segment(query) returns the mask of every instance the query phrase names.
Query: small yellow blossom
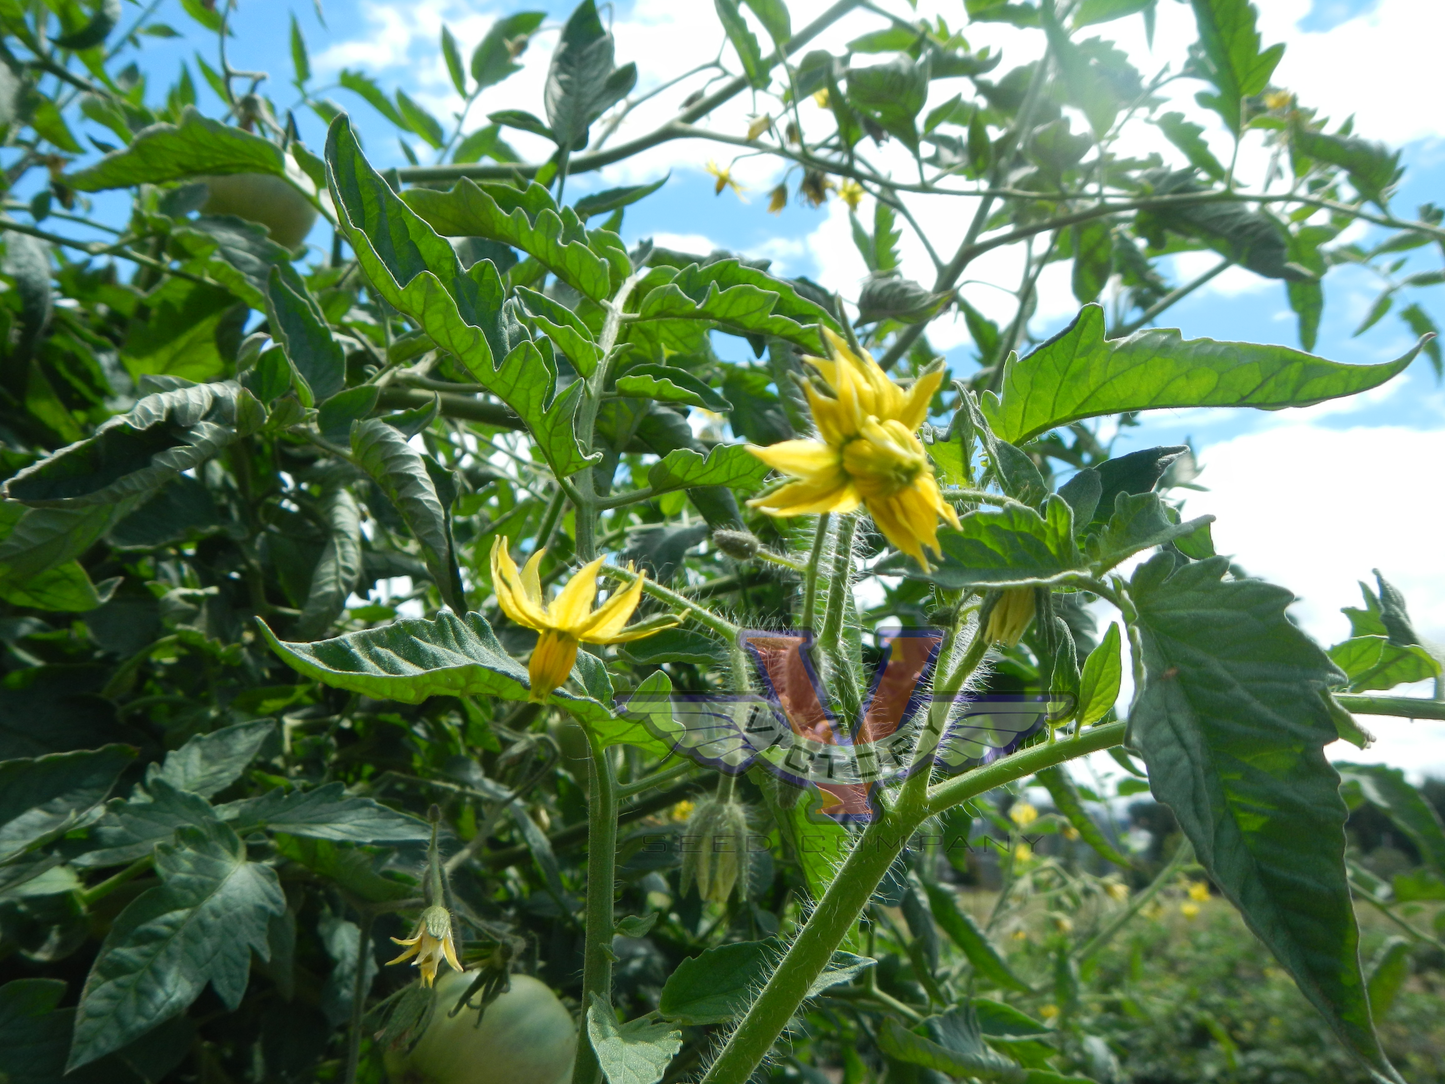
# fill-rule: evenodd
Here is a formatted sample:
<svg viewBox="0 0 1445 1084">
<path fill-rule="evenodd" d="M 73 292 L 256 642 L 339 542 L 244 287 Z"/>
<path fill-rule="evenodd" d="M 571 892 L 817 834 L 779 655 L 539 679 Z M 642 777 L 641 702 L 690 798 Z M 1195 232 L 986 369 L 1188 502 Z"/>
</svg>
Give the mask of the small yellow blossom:
<svg viewBox="0 0 1445 1084">
<path fill-rule="evenodd" d="M 1128 900 L 1130 895 L 1130 891 L 1128 886 L 1120 882 L 1110 882 L 1105 887 L 1106 894 L 1112 899 L 1117 902 L 1124 902 Z"/>
<path fill-rule="evenodd" d="M 837 188 L 838 195 L 851 211 L 856 211 L 864 194 L 864 190 L 860 183 L 850 178 L 841 181 Z"/>
<path fill-rule="evenodd" d="M 1078 830 L 1071 825 L 1066 825 L 1061 829 L 1061 833 L 1065 839 L 1072 842 L 1077 841 L 1080 837 Z"/>
<path fill-rule="evenodd" d="M 440 964 L 443 959 L 455 970 L 461 973 L 463 969 L 457 957 L 449 912 L 443 906 L 431 906 L 425 909 L 410 939 L 391 938 L 396 943 L 406 947 L 402 953 L 387 964 L 397 964 L 416 956 L 414 965 L 420 968 L 423 984 L 429 987 L 433 985 Z"/>
<path fill-rule="evenodd" d="M 787 125 L 785 131 L 785 138 L 788 144 L 795 145 L 801 143 L 801 133 L 796 123 L 790 120 Z"/>
<path fill-rule="evenodd" d="M 1038 810 L 1032 805 L 1026 802 L 1019 802 L 1012 806 L 1009 812 L 1010 819 L 1020 828 L 1026 828 L 1037 820 L 1039 815 Z"/>
<path fill-rule="evenodd" d="M 1181 914 L 1186 918 L 1192 920 L 1199 915 L 1201 910 L 1198 904 L 1191 902 L 1181 903 L 1180 910 Z"/>
<path fill-rule="evenodd" d="M 540 703 L 568 679 L 576 659 L 579 642 L 614 644 L 640 639 L 679 622 L 676 618 L 651 621 L 642 626 L 623 629 L 641 598 L 645 577 L 640 575 L 625 588 L 615 592 L 601 607 L 591 610 L 596 594 L 596 577 L 603 560 L 598 557 L 572 576 L 549 606 L 543 596 L 538 572 L 544 551 L 536 552 L 519 573 L 502 537 L 496 538 L 491 553 L 491 568 L 494 588 L 502 610 L 514 623 L 541 633 L 529 663 L 530 701 Z"/>
<path fill-rule="evenodd" d="M 1029 936 L 1026 930 L 1021 928 L 1014 931 L 1012 935 L 1012 938 L 1017 941 L 1027 941 Z"/>
<path fill-rule="evenodd" d="M 709 160 L 705 168 L 707 172 L 715 178 L 715 195 L 720 195 L 726 188 L 730 188 L 745 202 L 744 188 L 732 178 L 729 168 L 720 167 L 715 161 Z"/>
<path fill-rule="evenodd" d="M 1002 644 L 1006 646 L 1015 646 L 1027 630 L 1035 615 L 1035 591 L 1032 587 L 1004 588 L 989 617 L 983 634 L 989 642 Z"/>
<path fill-rule="evenodd" d="M 1208 884 L 1202 881 L 1194 881 L 1189 884 L 1188 890 L 1188 894 L 1191 900 L 1199 902 L 1205 902 L 1209 900 L 1210 896 L 1210 892 Z"/>
<path fill-rule="evenodd" d="M 676 822 L 686 822 L 692 814 L 695 808 L 695 803 L 685 799 L 675 804 L 669 812 L 669 819 Z"/>
<path fill-rule="evenodd" d="M 1072 933 L 1074 926 L 1072 920 L 1068 916 L 1060 914 L 1056 914 L 1051 916 L 1054 925 L 1057 932 L 1064 934 Z"/>
<path fill-rule="evenodd" d="M 828 88 L 823 88 L 814 93 L 812 97 L 815 103 L 821 108 L 827 109 L 830 105 L 830 96 Z"/>
<path fill-rule="evenodd" d="M 841 337 L 824 328 L 830 358 L 804 358 L 816 368 L 832 395 L 824 395 L 811 385 L 804 386 L 820 439 L 783 441 L 766 447 L 748 446 L 762 461 L 797 480 L 749 504 L 772 516 L 785 517 L 826 512 L 847 514 L 864 505 L 885 538 L 897 549 L 912 556 L 926 571 L 929 566 L 924 547 L 940 553 L 936 529 L 940 518 L 958 528 L 957 514 L 943 499 L 922 445 L 915 434 L 926 418 L 930 400 L 944 377 L 940 369 L 923 374 L 907 391 L 892 382 L 867 352 L 855 354 Z"/>
<path fill-rule="evenodd" d="M 1052 1003 L 1042 1006 L 1039 1013 L 1047 1020 L 1052 1021 L 1060 1015 L 1060 1010 L 1058 1006 Z"/>
<path fill-rule="evenodd" d="M 1269 91 L 1263 95 L 1263 100 L 1266 107 L 1272 110 L 1280 110 L 1289 108 L 1294 102 L 1294 93 L 1284 90 Z"/>
<path fill-rule="evenodd" d="M 750 142 L 756 140 L 772 127 L 773 119 L 769 113 L 751 117 L 747 131 L 747 138 Z"/>
<path fill-rule="evenodd" d="M 1015 861 L 1025 863 L 1031 860 L 1033 856 L 1033 852 L 1031 847 L 1028 843 L 1020 842 L 1015 849 Z"/>
<path fill-rule="evenodd" d="M 788 196 L 788 189 L 786 183 L 781 183 L 771 190 L 768 207 L 769 213 L 778 214 L 786 207 Z"/>
</svg>

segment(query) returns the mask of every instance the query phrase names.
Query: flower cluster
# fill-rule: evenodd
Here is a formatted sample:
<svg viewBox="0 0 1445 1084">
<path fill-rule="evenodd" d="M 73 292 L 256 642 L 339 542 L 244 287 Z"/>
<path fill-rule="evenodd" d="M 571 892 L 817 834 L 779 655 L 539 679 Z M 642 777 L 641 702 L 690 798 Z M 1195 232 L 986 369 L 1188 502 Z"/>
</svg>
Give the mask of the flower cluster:
<svg viewBox="0 0 1445 1084">
<path fill-rule="evenodd" d="M 917 433 L 927 416 L 929 402 L 944 378 L 939 368 L 925 373 L 906 390 L 892 382 L 867 352 L 856 353 L 837 335 L 824 327 L 830 358 L 805 358 L 817 369 L 827 392 L 809 384 L 805 388 L 819 436 L 748 449 L 767 464 L 797 480 L 749 504 L 771 515 L 781 517 L 823 513 L 848 513 L 864 506 L 887 541 L 928 569 L 925 547 L 938 555 L 937 525 L 940 518 L 957 528 L 960 522 L 953 508 L 944 501 Z"/>
</svg>

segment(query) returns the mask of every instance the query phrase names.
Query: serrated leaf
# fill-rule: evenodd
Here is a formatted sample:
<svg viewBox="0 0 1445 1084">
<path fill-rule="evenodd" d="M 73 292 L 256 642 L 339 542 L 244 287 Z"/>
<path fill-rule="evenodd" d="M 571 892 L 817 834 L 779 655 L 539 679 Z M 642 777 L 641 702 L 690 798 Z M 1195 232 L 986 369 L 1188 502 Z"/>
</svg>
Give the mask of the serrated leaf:
<svg viewBox="0 0 1445 1084">
<path fill-rule="evenodd" d="M 1014 972 L 1004 956 L 992 943 L 969 914 L 959 906 L 957 899 L 949 888 L 926 880 L 924 886 L 935 921 L 944 932 L 965 954 L 979 979 L 994 986 L 1029 993 L 1032 988 Z"/>
<path fill-rule="evenodd" d="M 290 266 L 291 253 L 270 238 L 266 227 L 231 215 L 203 215 L 179 222 L 172 228 L 171 243 L 179 258 L 182 252 L 190 255 L 186 267 L 194 273 L 201 273 L 224 286 L 233 295 L 254 308 L 264 308 L 269 276 L 274 266 Z M 136 354 L 134 347 L 128 344 L 130 351 Z"/>
<path fill-rule="evenodd" d="M 136 750 L 125 745 L 109 745 L 97 750 L 53 754 L 29 759 L 14 759 L 0 762 L 0 862 L 7 862 L 26 851 L 39 847 L 76 826 L 105 800 L 123 770 L 135 759 Z"/>
<path fill-rule="evenodd" d="M 1094 820 L 1084 808 L 1082 798 L 1070 775 L 1064 767 L 1056 766 L 1037 774 L 1036 778 L 1048 791 L 1058 812 L 1064 815 L 1085 842 L 1107 861 L 1127 869 L 1134 864 L 1114 847 Z M 1117 629 L 1117 625 L 1112 625 L 1111 629 Z"/>
<path fill-rule="evenodd" d="M 1119 340 L 1105 340 L 1103 309 L 1089 304 L 1070 326 L 1026 357 L 1007 365 L 1000 394 L 984 393 L 982 409 L 997 437 L 1018 444 L 1056 427 L 1089 417 L 1163 407 L 1248 406 L 1270 409 L 1309 405 L 1371 389 L 1403 371 L 1423 347 L 1421 343 L 1393 362 L 1376 365 L 1350 365 L 1328 361 L 1289 348 L 1201 339 L 1184 340 L 1176 329 L 1150 329 Z"/>
<path fill-rule="evenodd" d="M 527 671 L 504 651 L 484 617 L 474 612 L 463 618 L 444 611 L 433 621 L 408 619 L 314 643 L 290 643 L 279 640 L 263 622 L 257 622 L 272 649 L 294 669 L 323 683 L 381 699 L 416 704 L 434 696 L 492 696 L 525 702 L 530 692 Z M 551 694 L 551 701 L 590 723 L 612 720 L 612 711 L 593 700 L 558 689 Z"/>
<path fill-rule="evenodd" d="M 67 1070 L 73 1070 L 121 1047 L 188 1006 L 209 983 L 228 1010 L 239 1008 L 247 984 L 253 951 L 263 959 L 269 959 L 268 918 L 286 911 L 285 897 L 273 868 L 248 861 L 242 840 L 225 825 L 215 824 L 178 830 L 178 843 L 158 846 L 156 866 L 164 883 L 141 894 L 116 918 L 88 975 L 76 1015 L 74 1039 Z"/>
<path fill-rule="evenodd" d="M 1104 636 L 1088 656 L 1082 669 L 1077 719 L 1081 726 L 1090 726 L 1104 717 L 1115 705 L 1118 699 L 1122 678 L 1121 632 L 1118 623 L 1111 623 Z"/>
<path fill-rule="evenodd" d="M 1112 258 L 1114 246 L 1112 230 L 1107 222 L 1098 220 L 1074 226 L 1071 231 L 1073 251 L 1072 288 L 1075 297 L 1083 304 L 1096 301 L 1112 272 Z"/>
<path fill-rule="evenodd" d="M 621 1025 L 609 1003 L 594 992 L 587 1015 L 587 1032 L 608 1084 L 655 1084 L 662 1079 L 668 1065 L 683 1045 L 681 1032 L 670 1024 L 649 1022 L 645 1016 Z"/>
<path fill-rule="evenodd" d="M 1339 794 L 1339 777 L 1322 752 L 1338 736 L 1322 695 L 1340 675 L 1326 655 L 1286 618 L 1291 592 L 1257 580 L 1224 580 L 1229 562 L 1218 557 L 1176 568 L 1174 558 L 1164 552 L 1143 565 L 1132 578 L 1128 593 L 1137 611 L 1144 678 L 1130 711 L 1130 744 L 1142 752 L 1155 798 L 1170 806 L 1208 874 L 1349 1048 L 1386 1080 L 1399 1080 L 1379 1044 L 1370 1016 L 1358 954 L 1358 932 L 1344 865 L 1346 807 Z"/>
<path fill-rule="evenodd" d="M 420 545 L 423 557 L 444 601 L 455 612 L 465 612 L 465 591 L 462 585 L 449 524 L 449 509 L 444 506 L 422 456 L 412 448 L 405 437 L 382 419 L 371 418 L 357 423 L 352 432 L 353 461 L 372 478 L 393 503 Z"/>
<path fill-rule="evenodd" d="M 139 789 L 128 799 L 111 801 L 104 814 L 88 832 L 89 848 L 71 860 L 78 867 L 99 867 L 123 864 L 152 853 L 158 843 L 171 841 L 179 828 L 186 826 L 207 826 L 218 821 L 210 803 L 200 795 L 178 789 L 165 780 L 152 777 L 144 790 Z"/>
<path fill-rule="evenodd" d="M 1116 494 L 1113 513 L 1098 538 L 1098 557 L 1093 563 L 1096 574 L 1100 574 L 1143 550 L 1162 545 L 1191 534 L 1213 522 L 1215 517 L 1207 515 L 1182 523 L 1172 522 L 1158 494 L 1153 492 L 1131 493 L 1121 491 Z"/>
<path fill-rule="evenodd" d="M 1190 163 L 1215 180 L 1224 181 L 1227 172 L 1202 137 L 1204 130 L 1202 126 L 1188 121 L 1182 112 L 1170 112 L 1162 115 L 1157 122 L 1160 129 L 1173 145 L 1184 153 Z"/>
<path fill-rule="evenodd" d="M 279 146 L 243 130 L 208 119 L 189 106 L 183 111 L 179 124 L 157 123 L 140 131 L 126 148 L 107 154 L 97 162 L 65 177 L 68 187 L 87 192 L 126 187 L 143 183 L 156 184 L 206 174 L 266 173 L 286 178 L 285 155 Z"/>
<path fill-rule="evenodd" d="M 360 509 L 350 491 L 344 485 L 335 485 L 322 496 L 321 510 L 328 534 L 313 572 L 307 600 L 297 624 L 297 634 L 303 639 L 319 639 L 327 632 L 345 610 L 347 600 L 359 584 L 362 567 L 362 538 Z"/>
<path fill-rule="evenodd" d="M 1352 638 L 1329 648 L 1330 659 L 1344 671 L 1349 679 L 1349 691 L 1356 692 L 1388 690 L 1400 684 L 1436 678 L 1440 675 L 1440 665 L 1422 646 L 1394 644 L 1386 636 L 1365 636 Z"/>
<path fill-rule="evenodd" d="M 630 63 L 615 69 L 613 36 L 603 28 L 593 0 L 584 0 L 573 11 L 564 25 L 559 43 L 553 54 L 544 89 L 544 102 L 547 119 L 558 146 L 564 149 L 576 149 L 584 145 L 592 122 L 628 94 L 636 82 L 636 66 Z"/>
<path fill-rule="evenodd" d="M 1298 150 L 1309 157 L 1345 169 L 1359 194 L 1383 207 L 1390 191 L 1400 174 L 1398 150 L 1392 151 L 1384 144 L 1350 136 L 1334 135 L 1299 124 L 1291 130 L 1291 140 Z"/>
<path fill-rule="evenodd" d="M 1010 506 L 1000 511 L 976 511 L 960 517 L 960 530 L 944 529 L 938 535 L 942 558 L 931 572 L 923 573 L 912 564 L 894 563 L 912 578 L 926 579 L 950 590 L 979 586 L 1004 587 L 1057 582 L 1079 572 L 1086 564 L 1073 539 L 1072 514 L 1065 502 L 1056 495 L 1048 498 L 1045 517 L 1029 508 Z"/>
<path fill-rule="evenodd" d="M 588 248 L 588 234 L 578 214 L 570 208 L 559 209 L 547 190 L 534 181 L 524 190 L 499 182 L 477 182 L 464 178 L 447 192 L 421 188 L 406 189 L 402 197 L 410 208 L 442 236 L 477 236 L 499 241 L 528 252 L 552 272 L 586 296 L 599 301 L 609 297 L 612 287 L 609 262 Z"/>
<path fill-rule="evenodd" d="M 1202 51 L 1202 74 L 1214 84 L 1218 93 L 1201 92 L 1197 97 L 1200 103 L 1220 114 L 1229 130 L 1237 136 L 1241 130 L 1243 99 L 1262 93 L 1285 49 L 1282 43 L 1261 51 L 1261 40 L 1256 28 L 1254 6 L 1247 0 L 1192 0 Z"/>
<path fill-rule="evenodd" d="M 967 1009 L 960 1009 L 927 1021 L 930 1033 L 943 1041 L 922 1037 L 904 1027 L 891 1017 L 884 1019 L 879 1034 L 879 1047 L 891 1057 L 953 1076 L 1006 1084 L 1028 1084 L 1030 1074 L 1011 1059 L 994 1051 L 984 1043 L 978 1032 L 976 1018 L 966 1015 Z"/>
<path fill-rule="evenodd" d="M 1411 942 L 1403 937 L 1394 936 L 1386 939 L 1372 960 L 1367 976 L 1367 988 L 1372 1012 L 1376 1019 L 1383 1019 L 1389 1012 L 1399 991 L 1410 973 Z"/>
<path fill-rule="evenodd" d="M 487 34 L 473 53 L 470 64 L 471 73 L 480 90 L 500 82 L 521 69 L 515 58 L 525 46 L 531 35 L 541 24 L 545 17 L 544 12 L 519 12 L 498 18 L 489 29 Z"/>
<path fill-rule="evenodd" d="M 232 802 L 216 808 L 217 815 L 241 834 L 263 829 L 282 832 L 295 836 L 351 843 L 388 843 L 421 841 L 429 838 L 430 828 L 426 821 L 389 809 L 368 798 L 347 796 L 343 783 L 335 782 L 307 791 L 275 789 L 257 797 Z"/>
<path fill-rule="evenodd" d="M 283 834 L 276 839 L 276 846 L 280 853 L 335 883 L 347 891 L 366 901 L 375 902 L 412 898 L 418 894 L 417 886 L 383 876 L 378 870 L 381 860 L 369 853 L 356 847 L 340 846 L 331 841 L 288 836 Z"/>
<path fill-rule="evenodd" d="M 1445 826 L 1435 808 L 1418 789 L 1409 783 L 1401 769 L 1378 764 L 1369 765 L 1345 763 L 1336 763 L 1348 801 L 1366 800 L 1387 815 L 1415 846 L 1426 866 L 1445 877 Z"/>
<path fill-rule="evenodd" d="M 56 38 L 54 44 L 63 49 L 81 51 L 103 44 L 120 20 L 121 16 L 121 7 L 120 0 L 101 0 L 88 22 L 77 30 Z"/>
<path fill-rule="evenodd" d="M 62 565 L 34 575 L 13 579 L 0 579 L 0 596 L 13 605 L 61 613 L 80 613 L 94 610 L 108 601 L 119 582 L 113 578 L 98 588 L 78 561 L 71 561 Z"/>
<path fill-rule="evenodd" d="M 273 720 L 265 719 L 234 724 L 210 733 L 193 736 L 179 749 L 168 752 L 162 766 L 152 766 L 148 772 L 148 783 L 157 777 L 174 788 L 209 798 L 234 782 L 257 755 L 266 740 L 277 733 L 277 725 Z"/>
<path fill-rule="evenodd" d="M 648 477 L 650 486 L 658 493 L 674 489 L 719 486 L 746 490 L 756 488 L 767 475 L 770 468 L 741 445 L 718 445 L 704 456 L 690 449 L 681 448 L 671 451 L 650 469 Z"/>
<path fill-rule="evenodd" d="M 345 352 L 333 337 L 322 311 L 289 261 L 271 268 L 267 285 L 266 306 L 272 335 L 280 345 L 304 387 L 303 406 L 322 403 L 344 389 L 346 380 Z"/>
<path fill-rule="evenodd" d="M 738 942 L 704 950 L 700 955 L 684 959 L 670 975 L 659 998 L 659 1012 L 665 1017 L 686 1025 L 725 1023 L 743 1014 L 784 953 L 783 946 L 775 938 L 763 941 Z M 812 984 L 806 996 L 812 997 L 835 985 L 847 982 L 876 961 L 840 951 Z"/>
<path fill-rule="evenodd" d="M 641 185 L 626 186 L 609 189 L 586 196 L 576 201 L 574 211 L 583 220 L 628 206 L 644 198 L 661 188 L 670 179 L 670 174 L 657 181 Z"/>
<path fill-rule="evenodd" d="M 601 359 L 601 352 L 591 332 L 574 311 L 541 293 L 520 285 L 515 291 L 527 313 L 564 353 L 583 377 L 591 376 Z"/>
<path fill-rule="evenodd" d="M 731 410 L 731 404 L 714 390 L 709 384 L 683 369 L 664 365 L 644 364 L 631 367 L 615 381 L 618 395 L 668 402 L 677 402 L 701 407 L 717 412 Z"/>
</svg>

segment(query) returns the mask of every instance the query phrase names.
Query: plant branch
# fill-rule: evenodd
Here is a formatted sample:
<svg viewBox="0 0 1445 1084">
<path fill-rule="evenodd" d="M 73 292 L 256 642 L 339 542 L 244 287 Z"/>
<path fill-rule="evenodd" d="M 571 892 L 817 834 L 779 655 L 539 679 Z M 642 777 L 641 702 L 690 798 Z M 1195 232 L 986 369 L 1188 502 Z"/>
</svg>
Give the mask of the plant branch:
<svg viewBox="0 0 1445 1084">
<path fill-rule="evenodd" d="M 617 832 L 617 783 L 607 748 L 593 731 L 584 725 L 591 751 L 589 766 L 589 811 L 583 976 L 581 1003 L 586 1007 L 594 994 L 611 1005 L 612 960 L 611 945 L 614 933 L 614 891 Z M 579 1037 L 572 1084 L 596 1084 L 601 1078 L 601 1068 L 584 1026 Z"/>
</svg>

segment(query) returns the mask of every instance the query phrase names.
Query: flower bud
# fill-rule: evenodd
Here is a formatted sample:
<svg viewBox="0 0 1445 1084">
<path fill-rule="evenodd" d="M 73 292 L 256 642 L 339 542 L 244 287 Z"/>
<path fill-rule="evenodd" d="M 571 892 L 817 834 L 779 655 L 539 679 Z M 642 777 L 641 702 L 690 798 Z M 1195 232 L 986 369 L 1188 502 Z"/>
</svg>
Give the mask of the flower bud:
<svg viewBox="0 0 1445 1084">
<path fill-rule="evenodd" d="M 720 529 L 713 532 L 711 539 L 716 548 L 727 556 L 740 561 L 750 560 L 755 557 L 761 548 L 761 541 L 749 531 L 741 530 Z"/>
<path fill-rule="evenodd" d="M 1011 647 L 1017 645 L 1035 617 L 1035 589 L 1031 587 L 1019 587 L 1003 589 L 989 616 L 984 633 L 988 641 Z"/>
<path fill-rule="evenodd" d="M 746 899 L 749 891 L 749 829 L 746 809 L 736 801 L 710 798 L 699 803 L 689 819 L 684 834 L 684 855 L 681 876 L 681 890 L 685 893 L 690 883 L 695 883 L 699 894 L 705 901 L 724 905 L 736 886 L 739 899 Z"/>
</svg>

